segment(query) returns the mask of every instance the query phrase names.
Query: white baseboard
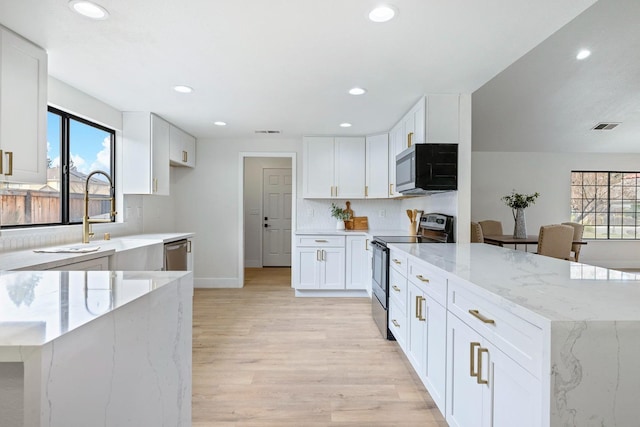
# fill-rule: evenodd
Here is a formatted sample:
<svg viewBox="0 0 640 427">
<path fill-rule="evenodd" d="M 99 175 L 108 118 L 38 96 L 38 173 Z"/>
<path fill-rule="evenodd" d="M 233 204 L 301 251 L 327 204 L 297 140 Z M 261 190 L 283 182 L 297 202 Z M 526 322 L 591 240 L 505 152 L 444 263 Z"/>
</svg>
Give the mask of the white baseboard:
<svg viewBox="0 0 640 427">
<path fill-rule="evenodd" d="M 245 268 L 261 268 L 262 266 L 261 260 L 245 260 L 245 265 L 244 263 Z"/>
<path fill-rule="evenodd" d="M 239 279 L 237 277 L 233 278 L 194 278 L 194 288 L 240 288 L 243 286 L 239 283 Z"/>
<path fill-rule="evenodd" d="M 362 297 L 371 298 L 366 290 L 303 290 L 295 289 L 295 297 Z"/>
</svg>

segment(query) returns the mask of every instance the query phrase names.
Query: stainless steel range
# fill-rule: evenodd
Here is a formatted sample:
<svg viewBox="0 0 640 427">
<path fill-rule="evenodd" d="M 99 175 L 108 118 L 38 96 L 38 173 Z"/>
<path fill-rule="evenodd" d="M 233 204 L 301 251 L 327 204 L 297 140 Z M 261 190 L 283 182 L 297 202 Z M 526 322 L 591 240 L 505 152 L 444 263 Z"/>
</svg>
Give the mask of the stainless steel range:
<svg viewBox="0 0 640 427">
<path fill-rule="evenodd" d="M 395 339 L 388 327 L 389 278 L 389 250 L 387 245 L 391 243 L 454 243 L 453 233 L 454 217 L 436 213 L 430 213 L 421 215 L 418 235 L 410 236 L 375 236 L 372 243 L 373 257 L 372 282 L 372 314 L 373 318 L 384 337 L 391 340 Z"/>
</svg>

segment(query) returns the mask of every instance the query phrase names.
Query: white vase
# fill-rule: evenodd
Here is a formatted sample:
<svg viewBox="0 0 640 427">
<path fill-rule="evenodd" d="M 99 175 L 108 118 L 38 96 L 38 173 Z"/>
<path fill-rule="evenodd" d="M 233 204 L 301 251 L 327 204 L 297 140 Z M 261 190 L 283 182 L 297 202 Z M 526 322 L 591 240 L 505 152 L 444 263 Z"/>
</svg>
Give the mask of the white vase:
<svg viewBox="0 0 640 427">
<path fill-rule="evenodd" d="M 525 217 L 524 208 L 515 208 L 514 218 L 515 222 L 514 227 L 513 238 L 526 238 L 527 236 L 526 224 Z"/>
<path fill-rule="evenodd" d="M 343 220 L 337 220 L 336 225 L 336 229 L 339 230 L 345 230 L 345 224 Z"/>
</svg>

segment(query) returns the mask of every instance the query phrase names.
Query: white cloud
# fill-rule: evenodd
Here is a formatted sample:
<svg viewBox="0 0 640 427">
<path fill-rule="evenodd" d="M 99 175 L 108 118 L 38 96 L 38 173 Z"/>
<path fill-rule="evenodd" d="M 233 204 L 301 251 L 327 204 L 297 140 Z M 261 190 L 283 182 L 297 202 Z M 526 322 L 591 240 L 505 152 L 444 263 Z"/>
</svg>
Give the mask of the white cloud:
<svg viewBox="0 0 640 427">
<path fill-rule="evenodd" d="M 97 170 L 110 171 L 111 164 L 110 166 L 111 153 L 110 149 L 111 147 L 111 143 L 110 136 L 106 136 L 102 143 L 102 150 L 97 153 L 96 158 L 91 165 L 91 170 Z"/>
<path fill-rule="evenodd" d="M 73 166 L 77 168 L 78 171 L 82 173 L 87 174 L 90 172 L 89 166 L 86 162 L 80 155 L 76 155 L 72 153 L 71 155 L 71 159 L 73 163 Z"/>
</svg>

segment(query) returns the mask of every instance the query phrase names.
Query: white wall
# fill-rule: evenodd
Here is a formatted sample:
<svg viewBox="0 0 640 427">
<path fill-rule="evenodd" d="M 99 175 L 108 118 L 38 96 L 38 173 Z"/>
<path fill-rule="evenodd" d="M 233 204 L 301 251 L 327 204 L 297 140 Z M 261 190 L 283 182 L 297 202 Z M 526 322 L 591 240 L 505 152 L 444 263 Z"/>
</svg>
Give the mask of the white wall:
<svg viewBox="0 0 640 427">
<path fill-rule="evenodd" d="M 302 138 L 282 139 L 271 139 L 267 137 L 248 140 L 233 139 L 225 140 L 200 139 L 197 143 L 197 167 L 193 169 L 171 168 L 172 182 L 170 199 L 174 205 L 175 222 L 178 226 L 176 231 L 191 231 L 196 233 L 195 242 L 195 285 L 202 287 L 235 287 L 240 286 L 243 265 L 239 265 L 240 239 L 241 215 L 238 211 L 239 199 L 243 193 L 240 179 L 241 153 L 261 153 L 265 152 L 278 153 L 297 153 L 297 183 L 301 180 Z"/>
<path fill-rule="evenodd" d="M 263 211 L 263 169 L 268 168 L 291 168 L 291 158 L 265 157 L 247 157 L 244 162 L 245 167 L 244 172 L 244 255 L 245 267 L 262 267 L 262 259 Z"/>
<path fill-rule="evenodd" d="M 487 219 L 494 219 L 502 221 L 505 234 L 512 231 L 514 221 L 510 209 L 499 199 L 504 195 L 509 194 L 513 189 L 522 193 L 532 193 L 538 191 L 541 195 L 534 205 L 525 210 L 528 234 L 537 234 L 541 225 L 570 221 L 570 174 L 572 170 L 628 171 L 639 170 L 640 154 L 542 153 L 476 152 L 472 153 L 471 220 L 476 221 Z M 611 268 L 640 268 L 640 241 L 617 241 L 590 241 L 581 249 L 580 262 Z"/>
</svg>

